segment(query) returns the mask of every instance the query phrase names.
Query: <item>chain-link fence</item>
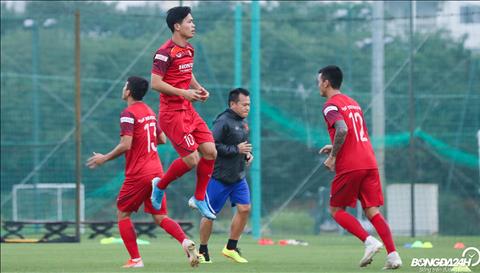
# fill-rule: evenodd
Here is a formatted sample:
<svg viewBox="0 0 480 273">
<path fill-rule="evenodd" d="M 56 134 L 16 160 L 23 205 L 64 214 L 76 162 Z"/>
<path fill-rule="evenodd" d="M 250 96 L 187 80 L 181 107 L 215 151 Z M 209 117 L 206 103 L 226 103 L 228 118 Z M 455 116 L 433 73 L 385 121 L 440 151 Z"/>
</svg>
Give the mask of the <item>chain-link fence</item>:
<svg viewBox="0 0 480 273">
<path fill-rule="evenodd" d="M 426 222 L 418 220 L 418 232 L 428 234 L 480 235 L 480 189 L 477 132 L 480 128 L 480 100 L 479 61 L 480 13 L 478 4 L 467 2 L 418 2 L 412 13 L 409 2 L 385 2 L 382 15 L 375 16 L 371 2 L 288 2 L 262 2 L 261 19 L 261 130 L 262 153 L 255 158 L 262 161 L 262 221 L 264 234 L 295 233 L 320 233 L 339 229 L 327 214 L 329 184 L 334 176 L 322 167 L 322 158 L 317 153 L 320 147 L 329 142 L 321 111 L 324 100 L 319 95 L 315 80 L 319 68 L 329 64 L 338 64 L 344 71 L 343 92 L 357 100 L 363 108 L 374 147 L 384 151 L 384 191 L 388 205 L 385 211 L 390 221 L 400 219 L 399 227 L 410 220 L 410 187 L 401 186 L 412 183 L 429 184 L 416 190 L 415 203 L 417 218 L 425 214 L 437 216 Z M 119 140 L 118 116 L 125 105 L 121 98 L 121 89 L 128 75 L 139 75 L 149 79 L 153 53 L 171 34 L 165 23 L 165 7 L 152 1 L 124 10 L 115 8 L 115 4 L 93 2 L 27 2 L 23 12 L 17 12 L 2 2 L 1 30 L 1 178 L 2 220 L 21 219 L 45 220 L 59 219 L 52 209 L 59 207 L 57 191 L 51 189 L 42 191 L 34 187 L 27 193 L 13 194 L 14 185 L 62 184 L 75 183 L 75 166 L 74 109 L 75 105 L 74 12 L 79 9 L 81 25 L 82 160 L 86 160 L 92 152 L 108 152 Z M 197 33 L 192 42 L 196 50 L 194 74 L 211 93 L 209 101 L 194 106 L 209 124 L 226 107 L 227 94 L 234 86 L 235 8 L 236 2 L 202 2 L 192 4 Z M 115 220 L 115 198 L 123 180 L 124 159 L 118 159 L 97 170 L 82 169 L 85 192 L 85 220 Z M 169 211 L 174 218 L 199 220 L 197 215 L 189 210 L 186 203 L 194 188 L 194 174 L 188 174 L 169 187 Z M 250 3 L 242 4 L 242 86 L 250 88 Z M 374 23 L 380 21 L 384 32 L 381 38 L 384 61 L 380 74 L 373 69 L 373 60 L 377 58 Z M 382 102 L 375 102 L 372 87 L 377 76 L 384 74 L 384 111 L 377 112 Z M 158 149 L 165 169 L 178 156 L 168 143 Z M 62 220 L 74 220 L 74 211 L 69 192 L 65 191 Z M 224 209 L 215 228 L 227 230 L 232 210 Z M 144 100 L 155 110 L 158 106 L 158 92 L 150 91 Z M 384 121 L 385 131 L 375 136 L 373 129 Z M 414 14 L 413 33 L 410 37 L 410 14 Z M 413 73 L 409 74 L 411 54 L 413 58 Z M 414 148 L 410 148 L 410 135 L 414 137 Z M 397 233 L 408 232 L 408 225 Z M 391 186 L 395 194 L 387 195 Z M 413 76 L 410 90 L 409 75 Z M 147 217 L 139 213 L 137 219 Z"/>
</svg>

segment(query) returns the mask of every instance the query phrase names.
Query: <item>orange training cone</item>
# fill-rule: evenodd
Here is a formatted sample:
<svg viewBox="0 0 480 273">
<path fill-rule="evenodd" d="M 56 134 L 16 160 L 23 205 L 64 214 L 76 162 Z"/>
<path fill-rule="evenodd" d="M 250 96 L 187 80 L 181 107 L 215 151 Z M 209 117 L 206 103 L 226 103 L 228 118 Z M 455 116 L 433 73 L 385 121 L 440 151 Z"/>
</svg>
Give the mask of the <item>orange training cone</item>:
<svg viewBox="0 0 480 273">
<path fill-rule="evenodd" d="M 464 243 L 460 242 L 456 242 L 454 245 L 454 248 L 457 249 L 464 249 L 465 247 Z"/>
</svg>

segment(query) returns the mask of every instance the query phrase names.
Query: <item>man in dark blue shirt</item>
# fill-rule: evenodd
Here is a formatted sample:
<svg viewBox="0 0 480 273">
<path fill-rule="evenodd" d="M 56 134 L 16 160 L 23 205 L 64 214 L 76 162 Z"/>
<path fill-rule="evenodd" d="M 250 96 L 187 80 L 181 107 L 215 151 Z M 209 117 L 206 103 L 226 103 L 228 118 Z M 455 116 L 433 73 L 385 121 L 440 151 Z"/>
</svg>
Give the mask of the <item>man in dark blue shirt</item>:
<svg viewBox="0 0 480 273">
<path fill-rule="evenodd" d="M 213 173 L 208 185 L 206 197 L 211 206 L 211 210 L 216 214 L 220 212 L 229 197 L 231 205 L 237 207 L 237 211 L 232 220 L 229 239 L 226 246 L 221 250 L 223 255 L 239 263 L 247 263 L 248 261 L 242 257 L 237 247 L 237 243 L 247 223 L 251 207 L 250 202 L 250 193 L 246 178 L 245 166 L 249 166 L 253 159 L 252 150 L 252 146 L 248 141 L 249 129 L 245 119 L 248 115 L 250 110 L 250 101 L 249 92 L 242 88 L 233 89 L 229 94 L 229 108 L 217 116 L 216 120 L 214 121 L 213 134 L 217 151 L 217 157 Z M 213 221 L 205 217 L 201 219 L 200 230 L 200 239 L 201 243 L 199 251 L 201 255 L 199 259 L 201 263 L 210 263 L 212 262 L 209 256 L 207 244 L 212 231 Z"/>
</svg>

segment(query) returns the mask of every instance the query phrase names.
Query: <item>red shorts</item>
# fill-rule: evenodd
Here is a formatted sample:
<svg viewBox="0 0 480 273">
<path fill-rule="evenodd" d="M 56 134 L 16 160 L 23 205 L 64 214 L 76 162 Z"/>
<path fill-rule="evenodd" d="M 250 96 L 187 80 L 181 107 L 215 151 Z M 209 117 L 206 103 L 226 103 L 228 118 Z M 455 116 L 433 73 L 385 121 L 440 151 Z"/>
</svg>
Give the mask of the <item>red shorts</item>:
<svg viewBox="0 0 480 273">
<path fill-rule="evenodd" d="M 120 190 L 117 200 L 117 207 L 119 211 L 126 212 L 137 212 L 142 203 L 144 204 L 144 212 L 156 215 L 168 215 L 166 195 L 165 193 L 163 199 L 161 209 L 159 210 L 154 209 L 150 199 L 152 187 L 151 185 L 151 181 L 155 176 L 161 177 L 162 175 L 149 175 L 137 178 L 130 178 L 125 180 Z"/>
<path fill-rule="evenodd" d="M 183 157 L 187 156 L 196 150 L 200 144 L 208 142 L 214 143 L 213 135 L 204 121 L 195 110 L 182 110 L 178 111 L 159 112 L 159 124 L 161 129 L 166 135 L 179 155 Z"/>
<path fill-rule="evenodd" d="M 341 174 L 335 176 L 331 186 L 330 203 L 331 207 L 344 207 L 348 206 L 354 208 L 356 207 L 357 199 L 360 199 L 363 208 L 382 206 L 384 203 L 380 179 L 378 169 L 367 169 L 363 170 L 357 170 Z"/>
</svg>

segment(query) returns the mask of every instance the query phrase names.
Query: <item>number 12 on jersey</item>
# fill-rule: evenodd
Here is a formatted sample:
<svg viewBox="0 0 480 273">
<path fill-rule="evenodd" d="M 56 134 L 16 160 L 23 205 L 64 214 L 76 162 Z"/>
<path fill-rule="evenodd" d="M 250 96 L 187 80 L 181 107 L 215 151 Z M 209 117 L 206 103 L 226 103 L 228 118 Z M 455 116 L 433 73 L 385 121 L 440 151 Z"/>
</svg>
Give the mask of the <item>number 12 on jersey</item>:
<svg viewBox="0 0 480 273">
<path fill-rule="evenodd" d="M 349 117 L 352 121 L 352 122 L 354 129 L 354 131 L 357 142 L 359 141 L 366 142 L 368 141 L 368 138 L 365 136 L 364 129 L 363 125 L 364 123 L 363 119 L 360 113 L 356 112 L 351 112 L 349 113 Z M 357 128 L 357 123 L 359 126 L 360 130 L 358 133 Z"/>
</svg>

